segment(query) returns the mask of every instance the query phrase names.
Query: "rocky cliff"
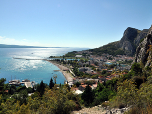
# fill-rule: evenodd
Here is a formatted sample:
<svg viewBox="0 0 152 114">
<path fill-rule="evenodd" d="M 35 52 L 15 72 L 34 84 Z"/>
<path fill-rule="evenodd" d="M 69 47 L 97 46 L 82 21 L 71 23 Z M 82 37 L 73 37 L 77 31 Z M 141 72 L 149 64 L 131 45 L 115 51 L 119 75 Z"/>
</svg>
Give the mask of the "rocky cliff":
<svg viewBox="0 0 152 114">
<path fill-rule="evenodd" d="M 147 35 L 148 31 L 148 29 L 141 30 L 143 31 L 134 28 L 128 27 L 125 31 L 122 38 L 121 39 L 118 44 L 118 48 L 122 49 L 126 55 L 131 55 L 131 56 L 135 54 L 137 46 L 138 46 L 141 40 L 142 39 Z"/>
<path fill-rule="evenodd" d="M 125 54 L 129 56 L 134 56 L 134 55 L 136 51 L 136 49 L 140 42 L 147 34 L 149 29 L 147 29 L 139 30 L 134 28 L 128 27 L 124 32 L 123 36 L 120 41 L 110 43 L 101 47 L 94 49 L 89 50 L 93 52 L 92 53 L 96 55 L 100 55 L 104 53 L 107 53 L 113 55 L 120 55 L 118 54 L 122 55 Z"/>
<path fill-rule="evenodd" d="M 148 32 L 148 33 L 141 43 L 139 45 L 136 50 L 135 58 L 134 62 L 142 62 L 145 67 L 148 66 L 152 65 L 151 64 L 151 51 L 148 51 L 150 46 L 151 44 L 152 46 L 152 26 L 151 26 Z"/>
</svg>

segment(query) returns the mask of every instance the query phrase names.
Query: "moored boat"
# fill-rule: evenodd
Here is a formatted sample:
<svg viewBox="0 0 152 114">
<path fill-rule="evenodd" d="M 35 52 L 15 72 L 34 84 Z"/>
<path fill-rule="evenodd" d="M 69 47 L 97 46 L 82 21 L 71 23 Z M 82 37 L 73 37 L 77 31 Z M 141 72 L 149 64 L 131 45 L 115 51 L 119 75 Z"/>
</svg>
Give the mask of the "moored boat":
<svg viewBox="0 0 152 114">
<path fill-rule="evenodd" d="M 23 82 L 30 82 L 30 80 L 26 79 L 24 80 L 21 81 Z"/>
<path fill-rule="evenodd" d="M 12 85 L 21 85 L 20 80 L 14 79 L 16 80 L 13 80 L 9 81 L 9 84 Z"/>
</svg>

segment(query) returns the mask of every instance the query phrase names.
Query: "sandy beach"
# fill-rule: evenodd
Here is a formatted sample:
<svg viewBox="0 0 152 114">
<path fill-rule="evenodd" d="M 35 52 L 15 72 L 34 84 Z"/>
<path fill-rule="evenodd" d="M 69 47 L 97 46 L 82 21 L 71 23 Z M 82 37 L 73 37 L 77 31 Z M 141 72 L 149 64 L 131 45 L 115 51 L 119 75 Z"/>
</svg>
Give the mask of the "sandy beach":
<svg viewBox="0 0 152 114">
<path fill-rule="evenodd" d="M 73 82 L 73 77 L 71 73 L 64 70 L 69 69 L 61 64 L 56 63 L 58 62 L 47 60 L 49 62 L 53 64 L 58 67 L 68 82 Z"/>
</svg>

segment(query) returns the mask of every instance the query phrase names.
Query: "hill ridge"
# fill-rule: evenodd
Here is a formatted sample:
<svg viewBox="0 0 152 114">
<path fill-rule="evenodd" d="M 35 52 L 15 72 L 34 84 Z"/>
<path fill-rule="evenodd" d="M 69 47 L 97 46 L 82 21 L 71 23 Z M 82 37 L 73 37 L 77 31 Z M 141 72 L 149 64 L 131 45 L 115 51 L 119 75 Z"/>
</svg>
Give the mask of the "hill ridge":
<svg viewBox="0 0 152 114">
<path fill-rule="evenodd" d="M 101 55 L 104 53 L 107 53 L 111 55 L 122 55 L 124 54 L 129 56 L 133 56 L 135 54 L 136 50 L 136 49 L 141 41 L 148 33 L 149 29 L 138 30 L 138 29 L 130 27 L 128 27 L 124 32 L 123 36 L 122 37 L 119 41 L 112 42 L 102 46 L 98 48 L 88 50 L 92 52 L 92 54 Z"/>
</svg>

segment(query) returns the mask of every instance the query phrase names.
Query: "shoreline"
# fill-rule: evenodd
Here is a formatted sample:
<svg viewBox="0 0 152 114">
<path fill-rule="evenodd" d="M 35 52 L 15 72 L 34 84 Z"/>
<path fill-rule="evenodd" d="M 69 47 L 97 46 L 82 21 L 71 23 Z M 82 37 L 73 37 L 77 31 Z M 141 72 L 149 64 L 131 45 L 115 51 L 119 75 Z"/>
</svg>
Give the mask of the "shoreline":
<svg viewBox="0 0 152 114">
<path fill-rule="evenodd" d="M 47 60 L 45 61 L 47 61 L 58 67 L 60 70 L 59 71 L 64 75 L 65 79 L 69 82 L 73 82 L 73 77 L 71 73 L 66 71 L 64 71 L 64 69 L 68 69 L 68 68 L 64 66 L 53 61 Z"/>
</svg>

